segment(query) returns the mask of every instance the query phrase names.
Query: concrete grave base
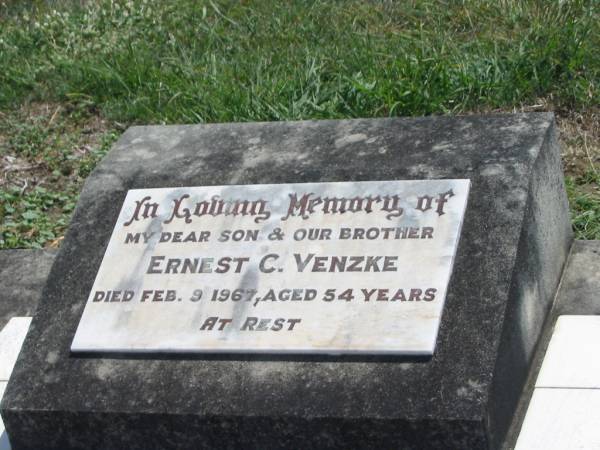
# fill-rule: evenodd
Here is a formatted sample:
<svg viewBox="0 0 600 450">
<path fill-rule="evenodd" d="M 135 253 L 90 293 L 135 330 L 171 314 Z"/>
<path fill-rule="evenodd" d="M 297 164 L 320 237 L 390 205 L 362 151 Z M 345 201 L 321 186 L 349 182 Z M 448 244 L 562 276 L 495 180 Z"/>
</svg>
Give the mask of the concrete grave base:
<svg viewBox="0 0 600 450">
<path fill-rule="evenodd" d="M 56 255 L 56 250 L 2 250 L 0 254 L 0 307 L 0 329 L 1 331 L 12 317 L 33 315 L 52 264 Z"/>
<path fill-rule="evenodd" d="M 595 316 L 600 315 L 600 256 L 600 241 L 574 241 L 569 256 L 552 309 L 549 314 L 531 364 L 528 380 L 523 391 L 514 415 L 512 424 L 506 439 L 506 448 L 514 448 L 517 443 L 517 439 L 522 432 L 523 422 L 536 386 L 536 381 L 544 360 L 558 318 L 562 316 Z M 563 410 L 548 410 L 544 413 L 552 420 L 561 422 L 561 426 L 567 426 L 571 418 L 565 420 L 560 417 L 570 412 Z M 571 433 L 570 444 L 577 446 L 579 438 L 586 433 Z M 593 424 L 594 416 L 586 415 L 587 421 Z M 548 442 L 540 440 L 537 445 L 541 448 Z M 555 448 L 561 447 L 559 443 L 565 441 L 557 441 L 553 443 Z M 561 428 L 554 428 L 553 433 L 561 433 Z M 591 426 L 589 431 L 593 431 L 596 427 Z M 594 364 L 594 360 L 590 360 L 589 365 Z M 592 445 L 589 441 L 583 445 Z M 570 438 L 564 435 L 561 439 Z"/>
</svg>

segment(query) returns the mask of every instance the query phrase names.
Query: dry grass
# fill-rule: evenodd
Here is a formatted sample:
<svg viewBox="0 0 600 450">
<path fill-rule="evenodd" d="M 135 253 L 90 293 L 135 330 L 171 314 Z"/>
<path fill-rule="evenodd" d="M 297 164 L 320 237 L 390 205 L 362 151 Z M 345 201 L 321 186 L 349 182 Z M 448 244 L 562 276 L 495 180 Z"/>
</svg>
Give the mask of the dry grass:
<svg viewBox="0 0 600 450">
<path fill-rule="evenodd" d="M 581 177 L 586 175 L 589 171 L 596 172 L 600 169 L 600 112 L 590 112 L 583 114 L 572 111 L 564 114 L 558 115 L 557 120 L 563 153 L 563 161 L 566 176 Z"/>
<path fill-rule="evenodd" d="M 18 187 L 25 191 L 40 186 L 51 189 L 62 189 L 71 184 L 79 184 L 83 179 L 78 169 L 80 165 L 85 164 L 94 150 L 101 144 L 103 137 L 110 129 L 107 121 L 98 115 L 75 113 L 73 108 L 67 105 L 46 102 L 22 105 L 17 112 L 2 115 L 4 125 L 0 125 L 0 188 Z"/>
<path fill-rule="evenodd" d="M 109 148 L 117 135 L 115 125 L 105 120 L 92 109 L 85 106 L 66 103 L 28 103 L 13 111 L 3 113 L 0 122 L 0 248 L 57 246 L 67 227 L 71 213 L 77 200 L 82 183 Z"/>
</svg>

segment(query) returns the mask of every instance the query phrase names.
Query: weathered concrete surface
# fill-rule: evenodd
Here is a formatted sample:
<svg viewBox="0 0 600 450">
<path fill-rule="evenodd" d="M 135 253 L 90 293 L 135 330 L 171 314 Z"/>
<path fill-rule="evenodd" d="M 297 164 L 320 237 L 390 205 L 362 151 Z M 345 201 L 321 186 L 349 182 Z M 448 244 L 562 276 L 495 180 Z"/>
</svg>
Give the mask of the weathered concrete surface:
<svg viewBox="0 0 600 450">
<path fill-rule="evenodd" d="M 86 183 L 64 244 L 50 274 L 46 290 L 3 400 L 1 411 L 15 448 L 280 448 L 284 447 L 489 448 L 500 446 L 526 378 L 532 356 L 572 239 L 553 118 L 549 113 L 488 117 L 393 119 L 132 128 L 128 130 Z M 435 353 L 430 360 L 409 360 L 398 358 L 203 357 L 83 358 L 70 354 L 69 347 L 127 189 L 176 186 L 434 178 L 470 178 L 472 187 Z"/>
<path fill-rule="evenodd" d="M 515 412 L 512 425 L 506 439 L 505 448 L 510 449 L 515 446 L 535 385 L 536 380 L 541 367 L 558 317 L 562 315 L 600 315 L 600 241 L 574 241 L 563 274 L 554 304 L 545 326 L 532 362 L 527 382 L 520 399 L 518 407 Z"/>
<path fill-rule="evenodd" d="M 567 267 L 560 285 L 555 306 L 553 312 L 553 316 L 566 315 L 600 315 L 600 241 L 575 241 L 572 247 Z"/>
<path fill-rule="evenodd" d="M 0 331 L 12 317 L 21 316 L 32 316 L 37 304 L 47 277 L 57 252 L 53 250 L 2 250 L 0 256 Z"/>
</svg>

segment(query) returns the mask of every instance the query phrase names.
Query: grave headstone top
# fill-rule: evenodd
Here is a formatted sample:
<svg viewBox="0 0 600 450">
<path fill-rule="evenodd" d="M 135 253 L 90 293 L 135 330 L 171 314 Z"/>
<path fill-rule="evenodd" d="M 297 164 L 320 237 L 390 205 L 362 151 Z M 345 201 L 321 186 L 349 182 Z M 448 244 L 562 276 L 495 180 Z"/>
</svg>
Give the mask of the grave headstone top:
<svg viewBox="0 0 600 450">
<path fill-rule="evenodd" d="M 126 197 L 71 347 L 75 352 L 216 352 L 362 354 L 433 354 L 434 347 L 468 193 L 469 180 L 429 180 L 196 187 L 130 190 Z"/>
</svg>

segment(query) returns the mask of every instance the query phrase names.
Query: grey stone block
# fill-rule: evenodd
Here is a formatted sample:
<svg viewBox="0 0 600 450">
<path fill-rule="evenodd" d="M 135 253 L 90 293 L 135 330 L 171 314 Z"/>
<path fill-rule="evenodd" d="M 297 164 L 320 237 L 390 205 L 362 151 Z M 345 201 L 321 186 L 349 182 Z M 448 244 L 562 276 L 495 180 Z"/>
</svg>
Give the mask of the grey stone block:
<svg viewBox="0 0 600 450">
<path fill-rule="evenodd" d="M 549 113 L 485 117 L 390 119 L 129 128 L 87 182 L 0 408 L 14 448 L 356 448 L 498 448 L 503 440 L 525 380 L 535 346 L 551 303 L 572 238 L 553 119 Z M 70 354 L 69 347 L 127 189 L 174 186 L 467 177 L 473 182 L 434 356 L 429 359 L 381 357 L 200 356 L 138 357 L 83 357 Z"/>
</svg>

